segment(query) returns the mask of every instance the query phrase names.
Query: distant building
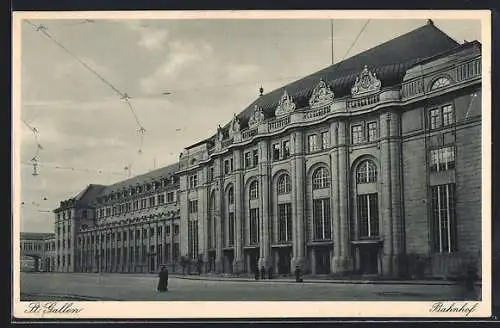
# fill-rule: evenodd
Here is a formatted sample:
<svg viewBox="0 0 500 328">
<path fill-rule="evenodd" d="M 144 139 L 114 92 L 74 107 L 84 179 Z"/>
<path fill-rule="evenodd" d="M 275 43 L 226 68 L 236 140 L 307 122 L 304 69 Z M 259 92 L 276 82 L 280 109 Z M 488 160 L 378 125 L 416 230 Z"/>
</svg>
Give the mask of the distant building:
<svg viewBox="0 0 500 328">
<path fill-rule="evenodd" d="M 74 199 L 63 202 L 56 212 L 57 267 L 59 271 L 90 271 L 131 272 L 157 270 L 160 263 L 179 263 L 181 258 L 202 263 L 202 271 L 249 273 L 262 266 L 276 274 L 290 274 L 297 265 L 308 274 L 369 274 L 389 276 L 412 275 L 419 271 L 430 276 L 454 275 L 464 264 L 474 263 L 480 268 L 481 234 L 481 44 L 477 41 L 459 44 L 428 21 L 426 25 L 259 97 L 213 136 L 187 147 L 180 156 L 179 163 L 109 186 L 90 186 Z"/>
<path fill-rule="evenodd" d="M 54 256 L 56 248 L 55 247 L 55 237 L 54 233 L 30 233 L 22 232 L 20 238 L 21 269 L 21 271 L 43 271 L 47 272 L 51 271 L 55 271 L 55 267 Z"/>
</svg>

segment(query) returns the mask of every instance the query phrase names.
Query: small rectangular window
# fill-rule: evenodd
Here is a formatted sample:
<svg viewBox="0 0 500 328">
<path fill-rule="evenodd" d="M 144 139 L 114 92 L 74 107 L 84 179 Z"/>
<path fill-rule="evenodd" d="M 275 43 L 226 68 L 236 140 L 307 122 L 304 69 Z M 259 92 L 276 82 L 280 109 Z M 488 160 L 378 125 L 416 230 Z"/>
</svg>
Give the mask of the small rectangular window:
<svg viewBox="0 0 500 328">
<path fill-rule="evenodd" d="M 441 117 L 440 110 L 437 108 L 430 110 L 430 127 L 431 129 L 435 129 L 441 127 Z"/>
<path fill-rule="evenodd" d="M 321 132 L 322 148 L 322 149 L 326 149 L 330 147 L 329 132 L 323 132 L 322 134 Z"/>
<path fill-rule="evenodd" d="M 308 138 L 308 148 L 309 152 L 313 152 L 317 150 L 318 150 L 318 148 L 317 135 L 309 135 Z"/>
<path fill-rule="evenodd" d="M 251 153 L 249 152 L 245 152 L 244 157 L 244 164 L 245 168 L 248 168 L 252 166 L 251 157 Z"/>
<path fill-rule="evenodd" d="M 371 122 L 367 124 L 368 134 L 368 142 L 371 142 L 377 140 L 377 123 L 375 122 Z"/>
<path fill-rule="evenodd" d="M 362 143 L 363 141 L 363 132 L 362 125 L 355 125 L 351 127 L 352 131 L 352 143 L 355 144 Z"/>
<path fill-rule="evenodd" d="M 258 165 L 259 159 L 258 153 L 258 149 L 254 149 L 253 152 L 253 165 L 254 167 Z"/>
<path fill-rule="evenodd" d="M 290 148 L 289 141 L 287 140 L 285 141 L 283 141 L 283 159 L 289 158 L 290 156 Z"/>
<path fill-rule="evenodd" d="M 274 144 L 273 145 L 273 160 L 278 160 L 280 159 L 281 145 L 278 143 Z"/>
</svg>

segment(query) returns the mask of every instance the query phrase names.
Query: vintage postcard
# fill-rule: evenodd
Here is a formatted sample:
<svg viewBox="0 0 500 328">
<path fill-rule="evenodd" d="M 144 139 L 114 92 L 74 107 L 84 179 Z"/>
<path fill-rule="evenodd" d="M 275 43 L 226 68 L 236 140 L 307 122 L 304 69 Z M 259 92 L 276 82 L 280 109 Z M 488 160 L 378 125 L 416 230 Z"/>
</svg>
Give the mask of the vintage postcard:
<svg viewBox="0 0 500 328">
<path fill-rule="evenodd" d="M 13 235 L 13 315 L 17 318 L 154 318 L 403 317 L 455 318 L 488 317 L 491 313 L 491 150 L 491 43 L 489 11 L 295 11 L 15 12 L 13 16 Z"/>
</svg>

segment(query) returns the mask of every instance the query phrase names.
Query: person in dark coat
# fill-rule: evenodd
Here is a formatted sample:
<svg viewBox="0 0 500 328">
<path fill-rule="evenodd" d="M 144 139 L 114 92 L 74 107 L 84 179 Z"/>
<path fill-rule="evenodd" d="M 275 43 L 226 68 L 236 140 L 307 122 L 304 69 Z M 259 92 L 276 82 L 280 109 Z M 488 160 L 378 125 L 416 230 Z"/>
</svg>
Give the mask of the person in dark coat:
<svg viewBox="0 0 500 328">
<path fill-rule="evenodd" d="M 168 271 L 164 265 L 162 267 L 161 265 L 161 270 L 159 274 L 159 279 L 158 286 L 157 288 L 159 292 L 164 292 L 168 291 Z"/>
<path fill-rule="evenodd" d="M 299 266 L 297 265 L 295 269 L 295 274 L 296 282 L 302 282 L 303 280 L 301 276 L 301 271 Z"/>
<path fill-rule="evenodd" d="M 260 270 L 261 278 L 263 281 L 265 278 L 265 268 L 263 265 Z"/>
<path fill-rule="evenodd" d="M 255 280 L 259 280 L 259 271 L 257 266 L 254 268 Z"/>
</svg>

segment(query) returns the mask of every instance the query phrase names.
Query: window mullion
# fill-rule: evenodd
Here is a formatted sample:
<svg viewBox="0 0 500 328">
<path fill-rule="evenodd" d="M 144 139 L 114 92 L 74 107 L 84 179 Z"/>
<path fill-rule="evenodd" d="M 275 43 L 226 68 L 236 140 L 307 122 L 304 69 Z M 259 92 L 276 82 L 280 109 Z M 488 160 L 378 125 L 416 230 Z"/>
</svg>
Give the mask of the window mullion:
<svg viewBox="0 0 500 328">
<path fill-rule="evenodd" d="M 450 217 L 451 219 L 450 212 L 450 200 L 449 189 L 450 185 L 447 185 L 445 186 L 446 190 L 446 199 L 447 219 L 447 229 L 448 247 L 448 251 L 450 254 L 451 250 L 451 228 Z"/>
<path fill-rule="evenodd" d="M 439 248 L 441 254 L 443 252 L 442 237 L 442 232 L 441 225 L 442 227 L 441 210 L 441 186 L 437 186 L 437 197 L 438 205 L 437 203 L 438 213 L 438 218 L 439 244 Z"/>
</svg>

